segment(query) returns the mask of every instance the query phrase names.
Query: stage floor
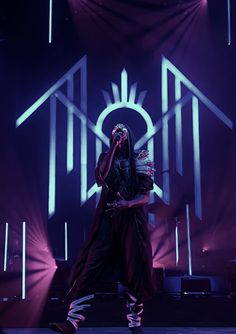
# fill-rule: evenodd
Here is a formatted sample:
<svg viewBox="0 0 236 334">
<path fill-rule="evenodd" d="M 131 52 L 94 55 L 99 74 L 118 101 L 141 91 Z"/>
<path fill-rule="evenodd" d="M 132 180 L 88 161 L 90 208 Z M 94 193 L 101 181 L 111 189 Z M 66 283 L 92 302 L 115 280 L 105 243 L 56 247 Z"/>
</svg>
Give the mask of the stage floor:
<svg viewBox="0 0 236 334">
<path fill-rule="evenodd" d="M 143 329 L 145 334 L 236 334 L 236 327 L 147 327 Z M 130 333 L 128 329 L 124 327 L 89 327 L 85 328 L 81 328 L 77 333 L 84 334 L 128 334 Z M 19 328 L 19 329 L 16 328 L 12 329 L 3 329 L 0 334 L 39 334 L 49 334 L 56 333 L 47 328 Z"/>
</svg>

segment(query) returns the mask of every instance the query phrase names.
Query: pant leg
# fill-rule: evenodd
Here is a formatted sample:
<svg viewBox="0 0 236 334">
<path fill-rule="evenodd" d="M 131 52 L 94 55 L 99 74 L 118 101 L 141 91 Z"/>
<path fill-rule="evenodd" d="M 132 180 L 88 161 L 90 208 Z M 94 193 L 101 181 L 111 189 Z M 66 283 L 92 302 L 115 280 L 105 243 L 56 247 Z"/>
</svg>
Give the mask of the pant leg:
<svg viewBox="0 0 236 334">
<path fill-rule="evenodd" d="M 90 236 L 90 243 L 86 250 L 86 254 L 82 253 L 78 262 L 79 263 L 75 263 L 74 268 L 81 268 L 76 274 L 76 269 L 74 269 L 75 273 L 74 274 L 75 279 L 72 285 L 72 296 L 76 297 L 82 295 L 93 293 L 94 291 L 93 285 L 98 281 L 105 269 L 108 264 L 111 257 L 112 249 L 112 244 L 113 240 L 112 235 L 113 231 L 112 228 L 112 224 L 109 219 L 104 218 L 99 222 L 100 226 L 97 232 L 96 231 L 96 235 Z M 82 265 L 79 265 L 81 261 Z"/>
<path fill-rule="evenodd" d="M 123 223 L 120 227 L 120 242 L 122 269 L 123 284 L 128 287 L 128 291 L 137 298 L 139 302 L 142 302 L 154 295 L 156 290 L 152 265 L 152 251 L 146 222 L 133 212 L 125 217 Z"/>
<path fill-rule="evenodd" d="M 104 218 L 104 219 L 100 221 L 100 225 L 95 235 L 91 235 L 89 239 L 89 244 L 85 247 L 86 253 L 81 253 L 78 263 L 75 264 L 74 268 L 81 268 L 78 272 L 74 272 L 75 279 L 73 284 L 69 293 L 69 297 L 72 301 L 69 308 L 67 319 L 74 327 L 76 329 L 78 328 L 80 323 L 86 319 L 86 310 L 91 307 L 95 296 L 95 288 L 94 286 L 98 281 L 108 263 L 111 256 L 112 246 L 112 226 L 110 221 Z"/>
</svg>

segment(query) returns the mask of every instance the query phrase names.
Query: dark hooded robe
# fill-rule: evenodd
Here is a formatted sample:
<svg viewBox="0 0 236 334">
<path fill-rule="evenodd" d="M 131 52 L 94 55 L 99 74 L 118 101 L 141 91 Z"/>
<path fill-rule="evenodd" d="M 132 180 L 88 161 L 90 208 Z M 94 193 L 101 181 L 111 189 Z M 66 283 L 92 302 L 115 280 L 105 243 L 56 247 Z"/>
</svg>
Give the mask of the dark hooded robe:
<svg viewBox="0 0 236 334">
<path fill-rule="evenodd" d="M 72 270 L 70 279 L 71 285 L 71 290 L 74 296 L 95 292 L 92 287 L 99 279 L 107 266 L 117 267 L 119 271 L 119 281 L 127 287 L 129 292 L 139 300 L 143 301 L 151 297 L 155 291 L 155 286 L 153 277 L 152 260 L 152 254 L 147 223 L 147 218 L 144 206 L 140 206 L 129 208 L 122 210 L 110 210 L 107 204 L 119 200 L 118 193 L 126 200 L 130 200 L 153 189 L 153 168 L 148 156 L 148 151 L 143 150 L 138 152 L 134 152 L 133 139 L 132 132 L 128 128 L 128 139 L 125 154 L 121 152 L 115 152 L 110 170 L 105 180 L 102 177 L 100 173 L 100 164 L 102 160 L 107 153 L 101 153 L 97 165 L 95 172 L 95 176 L 98 186 L 102 186 L 102 190 L 99 202 L 96 210 L 95 217 L 91 225 L 88 238 L 81 250 L 80 255 Z"/>
</svg>

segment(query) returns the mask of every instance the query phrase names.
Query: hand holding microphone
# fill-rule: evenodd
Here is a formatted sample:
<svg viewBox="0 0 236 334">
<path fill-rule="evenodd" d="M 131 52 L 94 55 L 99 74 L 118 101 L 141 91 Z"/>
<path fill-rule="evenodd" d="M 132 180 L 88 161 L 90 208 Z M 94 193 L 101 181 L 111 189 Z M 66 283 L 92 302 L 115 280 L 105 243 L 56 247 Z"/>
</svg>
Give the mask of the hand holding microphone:
<svg viewBox="0 0 236 334">
<path fill-rule="evenodd" d="M 123 142 L 123 133 L 121 132 L 116 132 L 113 137 L 113 142 L 115 146 L 117 146 Z"/>
</svg>

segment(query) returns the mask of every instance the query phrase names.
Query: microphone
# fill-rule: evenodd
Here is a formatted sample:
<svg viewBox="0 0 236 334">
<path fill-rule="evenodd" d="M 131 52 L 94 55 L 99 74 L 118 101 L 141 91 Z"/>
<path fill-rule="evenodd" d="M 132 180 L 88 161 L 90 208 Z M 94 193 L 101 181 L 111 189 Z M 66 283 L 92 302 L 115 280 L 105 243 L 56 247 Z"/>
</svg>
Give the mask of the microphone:
<svg viewBox="0 0 236 334">
<path fill-rule="evenodd" d="M 113 140 L 116 142 L 120 141 L 122 137 L 120 133 L 115 133 Z"/>
</svg>

